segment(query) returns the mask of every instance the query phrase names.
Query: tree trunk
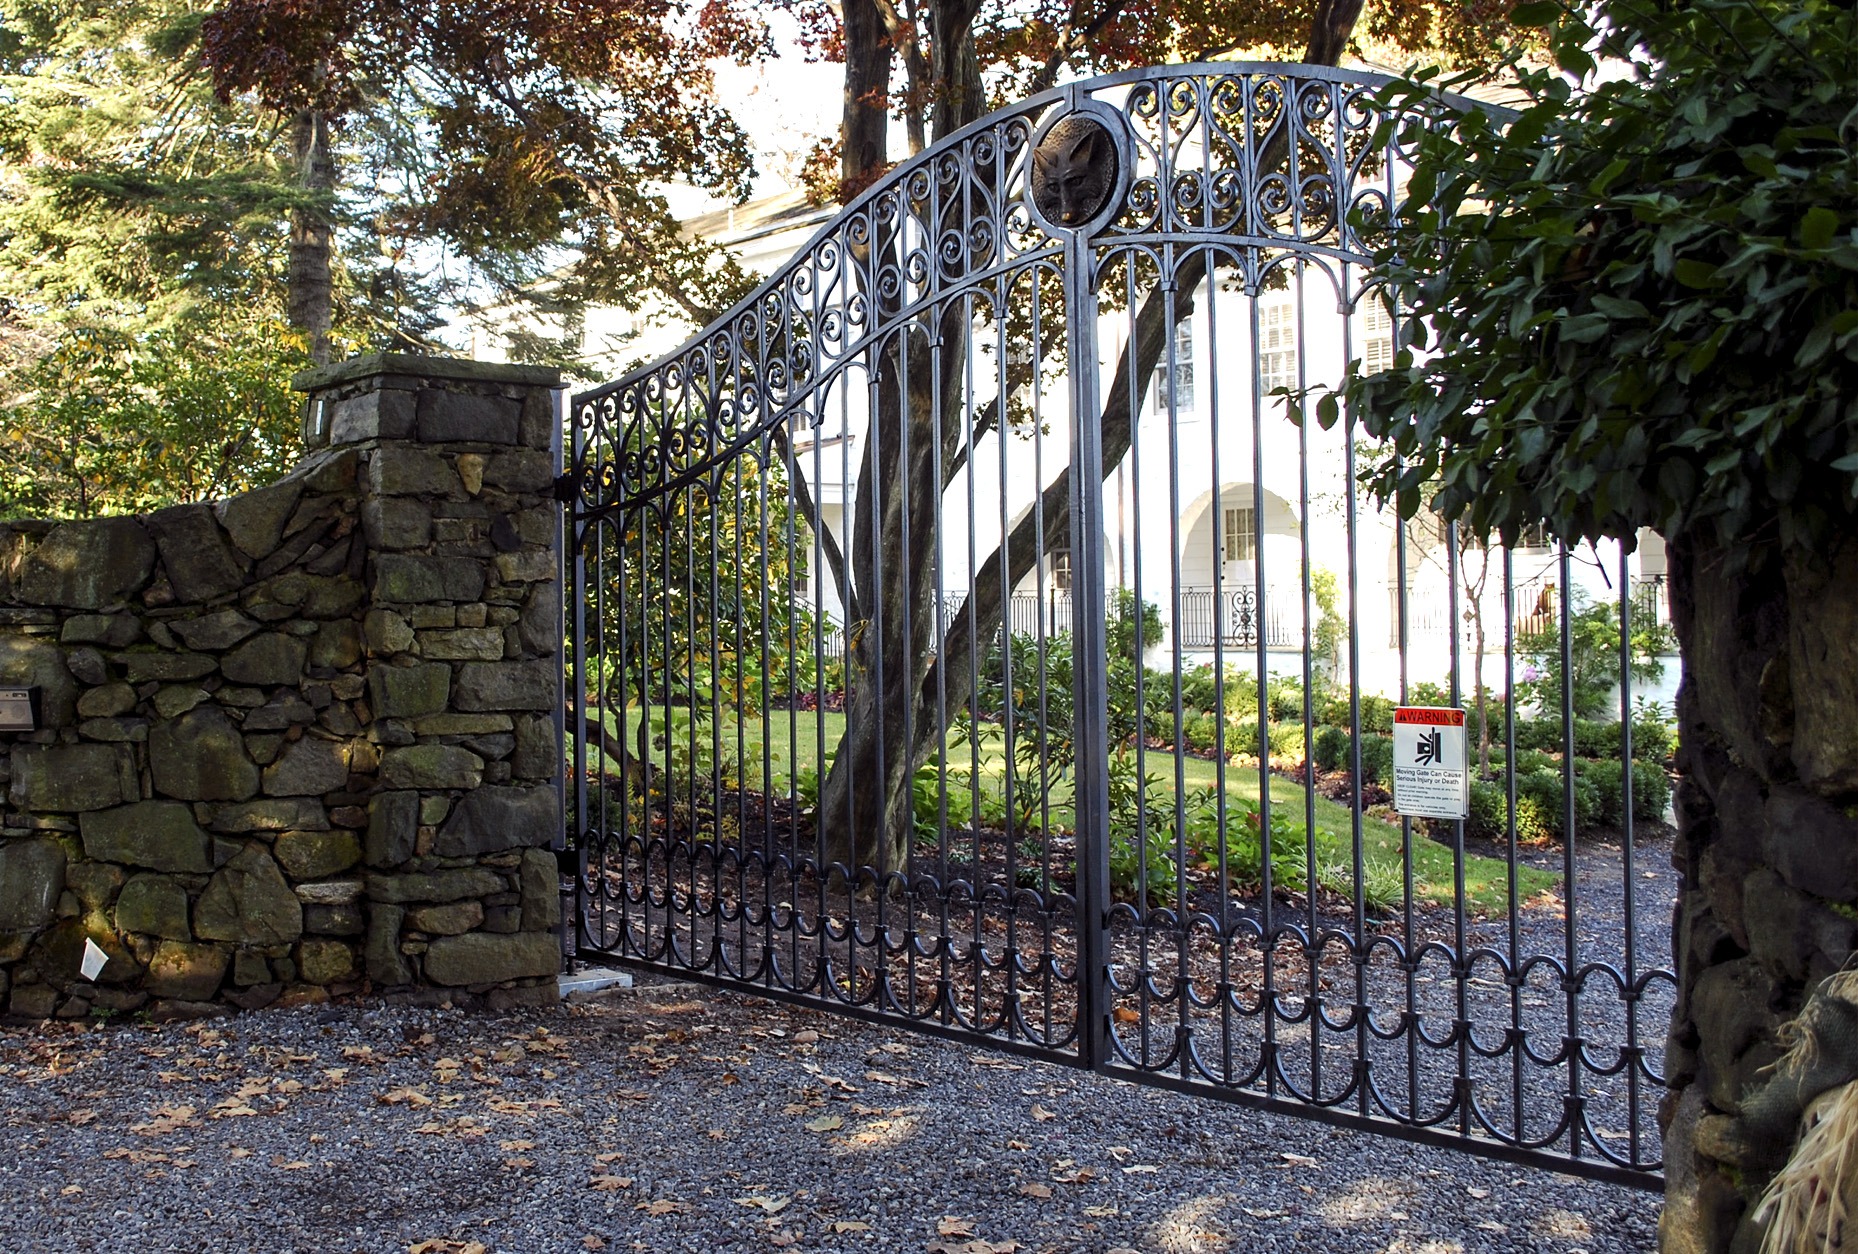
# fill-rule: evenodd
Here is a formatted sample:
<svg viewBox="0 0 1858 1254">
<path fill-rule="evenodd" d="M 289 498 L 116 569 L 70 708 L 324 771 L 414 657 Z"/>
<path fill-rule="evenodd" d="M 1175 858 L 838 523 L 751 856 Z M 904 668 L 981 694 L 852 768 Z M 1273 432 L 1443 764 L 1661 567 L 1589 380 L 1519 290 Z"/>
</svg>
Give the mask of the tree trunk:
<svg viewBox="0 0 1858 1254">
<path fill-rule="evenodd" d="M 298 112 L 292 124 L 293 150 L 300 188 L 314 197 L 310 204 L 292 211 L 288 257 L 287 321 L 306 336 L 312 361 L 324 365 L 331 360 L 333 232 L 328 202 L 336 183 L 336 163 L 331 145 L 327 115 L 315 109 Z"/>
<path fill-rule="evenodd" d="M 930 336 L 926 326 L 900 333 L 876 354 L 876 397 L 860 469 L 848 577 L 839 589 L 847 612 L 846 726 L 820 793 L 819 811 L 826 860 L 891 872 L 903 869 L 913 822 L 911 785 L 915 771 L 939 752 L 945 732 L 940 714 L 959 712 L 971 697 L 973 661 L 999 629 L 1005 593 L 1038 565 L 1040 536 L 1067 535 L 1072 477 L 1060 473 L 972 576 L 966 605 L 943 639 L 940 657 L 928 656 L 939 612 L 934 562 L 942 540 L 935 524 L 935 504 L 954 471 L 968 427 L 959 385 L 971 332 L 954 307 Z M 1172 325 L 1192 313 L 1196 288 L 1207 278 L 1206 252 L 1189 249 L 1175 267 L 1173 291 L 1149 294 L 1110 385 L 1103 390 L 1102 464 L 1107 475 L 1126 457 L 1134 433 L 1129 381 L 1135 370 L 1137 407 L 1165 351 Z M 930 9 L 935 139 L 942 138 L 979 117 L 984 101 L 970 28 L 976 8 L 969 0 L 951 0 Z M 878 12 L 864 0 L 846 3 L 847 73 L 844 158 L 848 182 L 868 178 L 874 167 L 854 162 L 883 130 L 867 113 L 879 75 L 888 84 L 889 56 Z M 1360 0 L 1326 0 L 1316 16 L 1307 61 L 1333 64 L 1361 7 Z M 1280 128 L 1261 145 L 1261 170 L 1283 163 L 1289 155 L 1288 133 Z M 940 375 L 943 407 L 932 411 L 931 375 Z M 930 450 L 940 442 L 941 482 Z M 877 251 L 898 246 L 888 237 L 872 244 Z M 910 368 L 901 369 L 907 342 Z"/>
<path fill-rule="evenodd" d="M 848 199 L 867 184 L 887 165 L 887 135 L 890 83 L 893 53 L 875 0 L 844 0 L 841 7 L 845 47 L 845 77 L 841 131 L 841 199 Z"/>
<path fill-rule="evenodd" d="M 1670 539 L 1672 613 L 1686 672 L 1678 698 L 1677 868 L 1682 880 L 1673 941 L 1680 986 L 1665 1061 L 1669 1089 L 1660 1112 L 1666 1152 L 1666 1205 L 1659 1236 L 1665 1254 L 1716 1254 L 1755 1249 L 1751 1211 L 1788 1146 L 1759 1144 L 1734 1118 L 1760 1070 L 1781 1053 L 1776 1030 L 1798 1012 L 1814 984 L 1846 963 L 1858 938 L 1858 690 L 1858 537 L 1847 533 L 1816 549 L 1763 546 L 1739 567 L 1728 550 L 1689 536 Z"/>
</svg>

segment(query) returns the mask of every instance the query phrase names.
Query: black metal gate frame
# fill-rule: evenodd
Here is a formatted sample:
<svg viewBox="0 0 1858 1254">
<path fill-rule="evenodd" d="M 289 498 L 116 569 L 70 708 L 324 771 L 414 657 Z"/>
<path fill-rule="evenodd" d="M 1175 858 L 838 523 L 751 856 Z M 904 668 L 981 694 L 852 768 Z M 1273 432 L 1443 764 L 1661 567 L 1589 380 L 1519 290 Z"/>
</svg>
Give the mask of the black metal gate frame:
<svg viewBox="0 0 1858 1254">
<path fill-rule="evenodd" d="M 1480 107 L 1462 98 L 1395 101 L 1387 79 L 1284 64 L 1157 67 L 1053 90 L 965 128 L 867 190 L 764 285 L 683 349 L 614 383 L 576 397 L 568 484 L 570 695 L 575 729 L 570 843 L 578 850 L 576 946 L 585 955 L 1265 1110 L 1648 1189 L 1660 1187 L 1659 1163 L 1641 1133 L 1658 1084 L 1637 1020 L 1647 991 L 1671 983 L 1669 971 L 1635 961 L 1630 720 L 1620 764 L 1627 796 L 1624 849 L 1625 972 L 1608 961 L 1578 963 L 1572 686 L 1564 684 L 1564 954 L 1525 953 L 1518 931 L 1515 718 L 1505 718 L 1509 857 L 1509 951 L 1467 942 L 1463 823 L 1454 826 L 1457 878 L 1451 942 L 1416 940 L 1409 862 L 1403 939 L 1369 936 L 1359 892 L 1362 806 L 1353 806 L 1357 893 L 1347 928 L 1319 923 L 1312 884 L 1308 928 L 1274 919 L 1269 787 L 1262 787 L 1260 918 L 1227 921 L 1223 904 L 1217 997 L 1226 1067 L 1209 1070 L 1196 1051 L 1192 1014 L 1216 1008 L 1189 981 L 1159 998 L 1139 969 L 1129 984 L 1118 977 L 1117 940 L 1192 942 L 1196 919 L 1183 911 L 1111 902 L 1110 604 L 1102 545 L 1106 529 L 1098 335 L 1101 283 L 1111 257 L 1120 257 L 1133 291 L 1137 254 L 1155 259 L 1156 282 L 1171 284 L 1180 256 L 1204 252 L 1209 276 L 1222 261 L 1256 265 L 1256 254 L 1319 255 L 1349 271 L 1368 262 L 1348 213 L 1376 197 L 1390 210 L 1396 188 L 1393 157 L 1348 148 L 1367 137 L 1398 144 L 1397 122 L 1442 126 Z M 824 856 L 808 857 L 794 803 L 782 810 L 764 746 L 761 794 L 738 782 L 733 840 L 719 719 L 700 743 L 696 688 L 654 691 L 648 658 L 679 628 L 667 604 L 673 589 L 704 593 L 699 559 L 708 559 L 706 627 L 687 604 L 688 656 L 721 659 L 755 606 L 725 605 L 721 567 L 803 563 L 821 584 L 833 536 L 803 546 L 789 504 L 771 502 L 770 465 L 800 490 L 805 451 L 795 447 L 789 426 L 821 426 L 837 384 L 841 433 L 851 432 L 845 393 L 908 321 L 939 318 L 975 292 L 1056 265 L 1062 275 L 1072 491 L 1069 548 L 1074 703 L 1075 894 L 1052 878 L 1068 862 L 1044 835 L 1037 892 L 1015 882 L 1014 840 L 1006 839 L 1004 883 L 982 882 L 982 831 L 956 832 L 947 762 L 938 754 L 941 794 L 936 857 L 925 869 L 913 849 L 903 866 L 844 867 L 879 890 L 832 906 Z M 1198 192 L 1242 201 L 1227 231 L 1198 232 L 1154 207 L 1153 225 L 1107 240 L 1100 235 L 1129 212 L 1136 171 L 1178 159 L 1148 140 L 1138 152 L 1135 125 L 1223 99 L 1243 122 L 1229 170 L 1213 171 L 1211 156 Z M 1063 118 L 1093 118 L 1119 147 L 1111 199 L 1080 230 L 1049 220 L 1030 187 L 1031 148 Z M 992 206 L 953 225 L 963 237 L 987 236 L 953 265 L 954 279 L 940 284 L 933 208 L 919 223 L 911 204 L 935 202 L 938 181 L 955 180 Z M 657 709 L 664 743 L 634 758 L 642 776 L 633 786 L 608 775 L 588 728 L 602 724 L 623 742 L 636 693 L 641 745 Z M 678 556 L 668 519 L 682 493 L 690 510 L 720 501 L 729 490 L 737 526 L 721 549 L 713 531 L 707 554 L 687 538 Z M 1583 1080 L 1624 1077 L 1631 1146 L 1624 1155 L 1603 1143 L 1591 1124 Z M 1353 545 L 1358 520 L 1347 503 L 1351 768 L 1362 779 L 1359 600 Z M 876 225 L 890 215 L 893 246 L 910 253 L 905 236 L 922 234 L 922 270 L 902 262 L 886 316 L 875 293 L 892 278 L 852 264 L 860 237 L 874 257 Z M 769 706 L 767 579 L 761 580 L 762 717 L 795 726 L 802 697 L 818 697 L 815 766 L 825 779 L 823 679 Z M 1622 1004 L 1624 1033 L 1611 1060 L 1597 1053 L 1581 1000 L 1589 979 L 1612 984 Z M 1559 1041 L 1538 1053 L 1523 1025 L 1522 992 L 1540 974 L 1565 1000 Z M 1539 1135 L 1523 1133 L 1524 1071 L 1565 1072 L 1559 1121 Z M 1430 956 L 1445 960 L 1454 985 L 1450 1029 L 1442 1038 L 1427 1035 L 1417 974 Z M 1476 1058 L 1507 1059 L 1513 1072 L 1514 1136 L 1480 1107 Z M 1302 947 L 1313 992 L 1289 1013 L 1274 983 L 1285 943 Z M 1332 947 L 1356 990 L 1347 1015 L 1332 1022 L 1315 990 Z M 1508 1009 L 1480 1023 L 1467 989 L 1481 960 L 1501 970 Z M 1301 1094 L 1283 1067 L 1280 1026 L 1301 1025 L 1316 1074 Z M 1376 1041 L 1404 1047 L 1407 1106 L 1377 1087 Z M 1406 984 L 1397 1023 L 1383 1028 L 1367 990 L 1376 973 L 1395 972 Z M 1229 975 L 1235 951 L 1258 947 L 1263 992 L 1248 1010 Z M 1354 1042 L 1346 1087 L 1321 1087 L 1323 1033 Z M 1256 1066 L 1234 1070 L 1231 1020 L 1257 1018 L 1264 1034 Z M 1458 699 L 1462 638 L 1455 547 L 1448 614 L 1452 699 Z M 1422 1061 L 1452 1059 L 1444 1106 L 1421 1111 Z M 784 629 L 788 649 L 809 644 L 815 672 L 828 661 L 827 633 L 819 619 Z M 1398 531 L 1401 690 L 1406 676 L 1408 532 Z M 1510 555 L 1504 555 L 1504 667 L 1513 693 L 1515 638 Z M 1164 1002 L 1180 1003 L 1172 1047 L 1151 1052 L 1151 1017 Z M 1301 528 L 1304 693 L 1310 692 L 1308 527 Z M 1261 151 L 1272 133 L 1288 133 L 1287 182 Z M 991 1024 L 982 1013 L 989 978 L 1003 974 L 1007 997 Z M 974 883 L 949 868 L 958 839 L 972 838 Z M 1005 946 L 998 953 L 983 935 L 988 910 L 1001 912 Z M 1328 196 L 1329 220 L 1315 239 L 1302 214 Z M 1253 440 L 1258 521 L 1264 518 L 1262 437 Z M 1023 1013 L 1028 988 L 1041 989 L 1047 1031 Z M 1620 558 L 1622 641 L 1630 642 L 1628 572 Z M 1569 597 L 1559 604 L 1563 674 L 1569 674 Z M 1252 405 L 1260 388 L 1256 301 L 1252 300 Z M 1622 643 L 1621 709 L 1630 711 L 1629 643 Z M 1036 630 L 1040 682 L 1052 652 L 1042 618 Z M 1320 150 L 1325 165 L 1302 184 L 1300 154 Z M 1139 1043 L 1117 1036 L 1118 1014 L 1136 1014 Z M 996 404 L 1007 405 L 1007 353 L 998 362 Z M 972 964 L 972 1021 L 963 1016 L 964 964 Z M 1257 672 L 1267 674 L 1265 632 L 1253 632 Z M 688 789 L 678 802 L 679 752 L 688 746 Z M 1040 779 L 1048 766 L 1042 701 L 1038 726 Z M 1571 554 L 1557 558 L 1561 589 L 1572 587 Z M 1379 159 L 1381 188 L 1354 197 Z M 1140 195 L 1176 195 L 1158 173 Z M 840 441 L 841 482 L 850 482 L 849 440 Z M 814 486 L 822 466 L 822 438 L 810 445 Z M 938 655 L 951 637 L 946 621 L 932 628 Z M 1181 718 L 1179 654 L 1174 663 L 1176 726 Z M 1014 777 L 1010 707 L 1004 767 Z M 1042 944 L 1024 961 L 1024 928 Z M 973 915 L 970 941 L 957 936 L 964 913 Z M 791 850 L 779 845 L 781 823 L 792 828 Z M 1278 131 L 1253 124 L 1269 108 Z M 1010 236 L 1022 241 L 1019 253 L 1002 260 Z M 1499 1034 L 1495 1044 L 1479 1043 L 1480 1027 Z M 640 672 L 611 688 L 609 673 Z M 786 780 L 787 801 L 798 802 L 794 779 Z M 843 946 L 844 967 L 835 967 L 834 946 Z"/>
</svg>

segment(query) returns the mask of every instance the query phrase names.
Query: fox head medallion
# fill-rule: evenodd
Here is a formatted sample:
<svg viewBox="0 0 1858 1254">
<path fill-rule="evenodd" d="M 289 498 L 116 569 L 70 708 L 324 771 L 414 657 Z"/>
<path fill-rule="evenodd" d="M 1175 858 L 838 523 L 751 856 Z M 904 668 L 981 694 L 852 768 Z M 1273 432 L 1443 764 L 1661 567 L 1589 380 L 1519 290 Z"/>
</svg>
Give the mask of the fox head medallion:
<svg viewBox="0 0 1858 1254">
<path fill-rule="evenodd" d="M 1034 203 L 1046 221 L 1063 226 L 1076 226 L 1088 222 L 1101 212 L 1117 180 L 1117 156 L 1113 139 L 1101 123 L 1085 115 L 1064 118 L 1049 129 L 1032 154 L 1030 185 Z"/>
</svg>

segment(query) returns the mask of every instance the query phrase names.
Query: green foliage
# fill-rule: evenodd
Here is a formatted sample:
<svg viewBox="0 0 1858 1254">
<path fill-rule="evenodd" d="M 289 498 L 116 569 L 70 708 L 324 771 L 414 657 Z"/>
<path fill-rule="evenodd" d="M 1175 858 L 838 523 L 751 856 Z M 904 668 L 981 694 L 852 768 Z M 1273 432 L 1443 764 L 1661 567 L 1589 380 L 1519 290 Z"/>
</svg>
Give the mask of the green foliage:
<svg viewBox="0 0 1858 1254">
<path fill-rule="evenodd" d="M 208 327 L 193 324 L 139 335 L 99 328 L 72 330 L 42 355 L 0 378 L 6 399 L 0 413 L 0 517 L 78 517 L 152 510 L 172 504 L 219 498 L 262 485 L 284 474 L 301 453 L 297 397 L 289 389 L 290 374 L 307 364 L 299 340 L 275 320 L 229 316 Z"/>
<path fill-rule="evenodd" d="M 1313 743 L 1313 757 L 1316 765 L 1320 770 L 1331 771 L 1343 769 L 1348 765 L 1349 759 L 1350 738 L 1348 732 L 1342 728 L 1334 726 L 1325 726 L 1318 730 Z"/>
<path fill-rule="evenodd" d="M 1526 107 L 1506 128 L 1475 112 L 1451 128 L 1426 124 L 1433 83 L 1407 83 L 1389 98 L 1415 108 L 1393 126 L 1417 158 L 1393 227 L 1363 210 L 1356 221 L 1376 242 L 1376 272 L 1408 314 L 1416 352 L 1401 351 L 1392 370 L 1348 380 L 1345 393 L 1387 455 L 1363 477 L 1410 518 L 1434 481 L 1433 507 L 1481 536 L 1497 530 L 1508 540 L 1539 520 L 1565 540 L 1609 536 L 1629 541 L 1641 526 L 1733 545 L 1764 537 L 1805 545 L 1849 525 L 1858 501 L 1858 112 L 1858 12 L 1837 0 L 1600 0 L 1592 6 L 1532 5 L 1528 16 L 1551 21 L 1552 68 L 1515 67 Z M 1595 76 L 1595 51 L 1629 73 Z M 1333 396 L 1318 406 L 1325 423 L 1339 415 Z"/>
<path fill-rule="evenodd" d="M 1593 718 L 1606 712 L 1609 698 L 1619 684 L 1621 642 L 1618 608 L 1605 602 L 1589 602 L 1577 588 L 1568 621 L 1568 646 L 1573 713 L 1580 718 Z M 1549 627 L 1518 640 L 1518 651 L 1527 664 L 1517 686 L 1518 695 L 1544 714 L 1558 717 L 1563 705 L 1561 693 L 1563 665 L 1559 616 L 1551 616 Z M 1677 652 L 1673 631 L 1648 612 L 1632 616 L 1631 678 L 1638 683 L 1654 683 L 1663 675 L 1662 656 Z"/>
<path fill-rule="evenodd" d="M 1140 664 L 1140 653 L 1155 646 L 1162 636 L 1162 619 L 1157 603 L 1144 601 L 1138 614 L 1134 591 L 1119 587 L 1112 592 L 1107 623 L 1107 651 L 1111 658 L 1125 659 L 1135 664 Z"/>
<path fill-rule="evenodd" d="M 1623 825 L 1625 818 L 1623 782 L 1625 774 L 1617 760 L 1577 759 L 1576 764 L 1577 775 L 1593 787 L 1596 799 L 1595 821 L 1601 825 L 1618 827 Z M 1639 820 L 1661 820 L 1670 799 L 1670 781 L 1660 766 L 1652 762 L 1636 761 L 1631 764 L 1632 795 L 1632 818 Z"/>
<path fill-rule="evenodd" d="M 759 708 L 764 690 L 786 694 L 812 692 L 820 680 L 813 657 L 814 622 L 806 606 L 796 600 L 790 555 L 801 557 L 782 541 L 791 523 L 792 506 L 781 462 L 744 453 L 725 472 L 665 495 L 654 507 L 627 515 L 625 528 L 601 528 L 605 567 L 613 586 L 589 586 L 587 615 L 600 629 L 588 642 L 611 708 L 639 702 L 703 710 L 713 718 L 741 708 Z"/>
<path fill-rule="evenodd" d="M 1322 663 L 1329 677 L 1335 676 L 1342 663 L 1347 640 L 1347 621 L 1339 609 L 1338 577 L 1332 569 L 1317 567 L 1310 572 L 1310 587 L 1318 612 L 1312 642 L 1314 659 Z"/>
<path fill-rule="evenodd" d="M 1110 890 L 1117 898 L 1142 902 L 1174 896 L 1180 885 L 1180 868 L 1173 854 L 1175 795 L 1157 773 L 1141 773 L 1135 754 L 1119 751 L 1110 757 L 1108 776 Z"/>
</svg>

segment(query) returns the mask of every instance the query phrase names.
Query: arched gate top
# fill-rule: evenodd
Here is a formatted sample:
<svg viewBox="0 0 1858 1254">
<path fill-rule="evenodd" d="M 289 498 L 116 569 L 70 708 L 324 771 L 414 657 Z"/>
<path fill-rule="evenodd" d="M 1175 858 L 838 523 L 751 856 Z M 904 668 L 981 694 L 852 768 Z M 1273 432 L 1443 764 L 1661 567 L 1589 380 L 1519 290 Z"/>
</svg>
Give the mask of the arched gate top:
<svg viewBox="0 0 1858 1254">
<path fill-rule="evenodd" d="M 860 195 L 749 295 L 674 352 L 572 401 L 579 436 L 573 509 L 581 519 L 622 509 L 697 478 L 767 432 L 800 417 L 819 425 L 824 388 L 879 340 L 924 312 L 1020 269 L 1060 269 L 1070 235 L 1082 232 L 1096 248 L 1213 245 L 1244 259 L 1245 284 L 1254 292 L 1279 259 L 1300 254 L 1363 265 L 1373 250 L 1360 225 L 1394 212 L 1408 130 L 1388 121 L 1444 126 L 1466 111 L 1506 112 L 1469 98 L 1441 93 L 1390 105 L 1386 75 L 1299 64 L 1218 62 L 1130 70 L 1052 89 L 976 121 L 891 171 Z"/>
</svg>

